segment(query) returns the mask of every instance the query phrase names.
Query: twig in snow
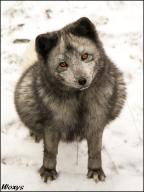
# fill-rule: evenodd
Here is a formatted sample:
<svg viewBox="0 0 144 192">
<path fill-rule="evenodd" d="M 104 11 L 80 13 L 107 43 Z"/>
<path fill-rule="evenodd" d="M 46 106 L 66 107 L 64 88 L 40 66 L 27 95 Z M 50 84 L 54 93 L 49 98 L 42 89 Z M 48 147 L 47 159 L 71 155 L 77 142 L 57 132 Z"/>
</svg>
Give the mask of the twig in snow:
<svg viewBox="0 0 144 192">
<path fill-rule="evenodd" d="M 77 148 L 76 161 L 76 165 L 78 165 L 78 157 L 79 145 L 78 140 L 77 142 Z"/>
<path fill-rule="evenodd" d="M 136 123 L 135 122 L 134 114 L 133 114 L 132 110 L 131 110 L 129 105 L 128 102 L 128 100 L 126 103 L 131 116 L 133 123 L 134 126 L 137 133 L 138 138 L 141 143 L 143 140 L 141 136 L 140 135 L 139 130 Z"/>
<path fill-rule="evenodd" d="M 7 163 L 6 164 L 6 159 L 4 158 L 2 158 L 2 164 L 6 165 Z"/>
<path fill-rule="evenodd" d="M 48 8 L 45 12 L 48 19 L 52 18 L 51 17 L 50 15 L 52 11 L 49 9 Z"/>
<path fill-rule="evenodd" d="M 12 42 L 15 43 L 26 43 L 30 42 L 30 39 L 16 39 Z"/>
<path fill-rule="evenodd" d="M 19 27 L 23 27 L 25 25 L 22 23 L 17 25 Z"/>
<path fill-rule="evenodd" d="M 112 162 L 113 168 L 116 174 L 119 174 L 119 172 L 116 164 L 111 157 L 111 156 L 105 146 L 103 146 L 103 148 L 105 151 L 111 162 Z"/>
</svg>

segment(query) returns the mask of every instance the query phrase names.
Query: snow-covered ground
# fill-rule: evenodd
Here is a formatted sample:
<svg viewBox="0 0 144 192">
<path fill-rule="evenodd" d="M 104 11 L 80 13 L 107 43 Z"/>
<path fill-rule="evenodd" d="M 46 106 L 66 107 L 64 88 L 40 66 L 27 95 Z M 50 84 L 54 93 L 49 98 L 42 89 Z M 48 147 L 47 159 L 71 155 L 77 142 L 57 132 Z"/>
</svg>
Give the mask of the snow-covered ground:
<svg viewBox="0 0 144 192">
<path fill-rule="evenodd" d="M 86 2 L 80 1 L 76 2 L 68 1 L 55 2 L 49 1 L 38 2 L 34 1 L 23 1 L 12 2 L 2 1 L 1 40 L 2 44 L 1 67 L 1 137 L 2 150 L 1 148 L 2 158 L 1 162 L 2 168 L 2 173 L 1 184 L 18 185 L 23 185 L 25 191 L 32 190 L 36 191 L 69 190 L 77 191 L 81 190 L 102 191 L 116 191 L 121 190 L 142 191 L 143 183 L 143 31 L 143 8 L 142 1 L 126 1 L 106 1 Z M 77 143 L 67 144 L 61 143 L 59 147 L 58 162 L 57 168 L 59 172 L 59 178 L 55 181 L 45 184 L 41 179 L 38 173 L 38 170 L 42 163 L 43 151 L 43 143 L 36 144 L 30 137 L 28 131 L 20 121 L 16 113 L 13 101 L 13 97 L 15 85 L 23 70 L 22 61 L 28 43 L 14 43 L 15 40 L 21 38 L 34 39 L 38 34 L 59 29 L 65 25 L 81 17 L 82 15 L 90 18 L 94 22 L 102 40 L 107 53 L 116 64 L 124 73 L 125 79 L 127 83 L 127 89 L 128 95 L 126 104 L 120 116 L 113 122 L 109 125 L 105 131 L 103 141 L 103 165 L 107 178 L 105 182 L 96 184 L 93 180 L 86 179 L 87 167 L 87 146 L 85 141 L 79 144 L 78 161 L 77 165 Z"/>
</svg>

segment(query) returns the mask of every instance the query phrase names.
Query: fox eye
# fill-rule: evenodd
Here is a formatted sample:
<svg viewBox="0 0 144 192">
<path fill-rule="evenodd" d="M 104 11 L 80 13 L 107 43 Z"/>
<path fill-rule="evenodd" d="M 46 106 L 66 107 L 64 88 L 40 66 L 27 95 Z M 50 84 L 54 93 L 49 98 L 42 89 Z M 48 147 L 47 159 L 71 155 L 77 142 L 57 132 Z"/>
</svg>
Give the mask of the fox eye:
<svg viewBox="0 0 144 192">
<path fill-rule="evenodd" d="M 68 64 L 65 62 L 60 62 L 59 65 L 61 67 L 68 67 Z"/>
<path fill-rule="evenodd" d="M 81 60 L 83 60 L 83 61 L 87 59 L 89 55 L 88 53 L 85 53 L 81 55 Z"/>
</svg>

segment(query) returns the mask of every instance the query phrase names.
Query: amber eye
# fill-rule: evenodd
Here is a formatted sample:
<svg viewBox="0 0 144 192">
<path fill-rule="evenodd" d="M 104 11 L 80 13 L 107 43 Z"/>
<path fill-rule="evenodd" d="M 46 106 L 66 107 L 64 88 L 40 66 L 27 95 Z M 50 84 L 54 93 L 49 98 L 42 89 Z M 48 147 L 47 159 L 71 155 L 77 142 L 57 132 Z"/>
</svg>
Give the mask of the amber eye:
<svg viewBox="0 0 144 192">
<path fill-rule="evenodd" d="M 84 60 L 86 60 L 88 57 L 88 53 L 83 53 L 85 54 L 81 55 L 81 59 Z"/>
<path fill-rule="evenodd" d="M 60 62 L 59 65 L 61 67 L 68 67 L 68 64 L 65 62 Z"/>
</svg>

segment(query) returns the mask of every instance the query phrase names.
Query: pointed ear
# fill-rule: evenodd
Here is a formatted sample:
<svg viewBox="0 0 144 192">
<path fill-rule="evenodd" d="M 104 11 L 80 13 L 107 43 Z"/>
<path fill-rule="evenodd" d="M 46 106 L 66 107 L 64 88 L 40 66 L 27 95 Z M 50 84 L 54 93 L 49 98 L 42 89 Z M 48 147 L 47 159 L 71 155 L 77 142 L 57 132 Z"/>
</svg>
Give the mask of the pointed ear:
<svg viewBox="0 0 144 192">
<path fill-rule="evenodd" d="M 85 17 L 83 17 L 81 18 L 74 23 L 72 25 L 70 28 L 71 33 L 75 35 L 80 36 L 86 37 L 94 41 L 96 41 L 96 33 L 94 24 L 87 18 Z"/>
<path fill-rule="evenodd" d="M 58 37 L 56 33 L 48 33 L 46 34 L 41 34 L 36 37 L 35 44 L 36 51 L 40 57 L 41 56 L 45 61 L 46 59 L 48 55 L 48 54 L 54 46 L 56 46 L 58 39 Z"/>
</svg>

